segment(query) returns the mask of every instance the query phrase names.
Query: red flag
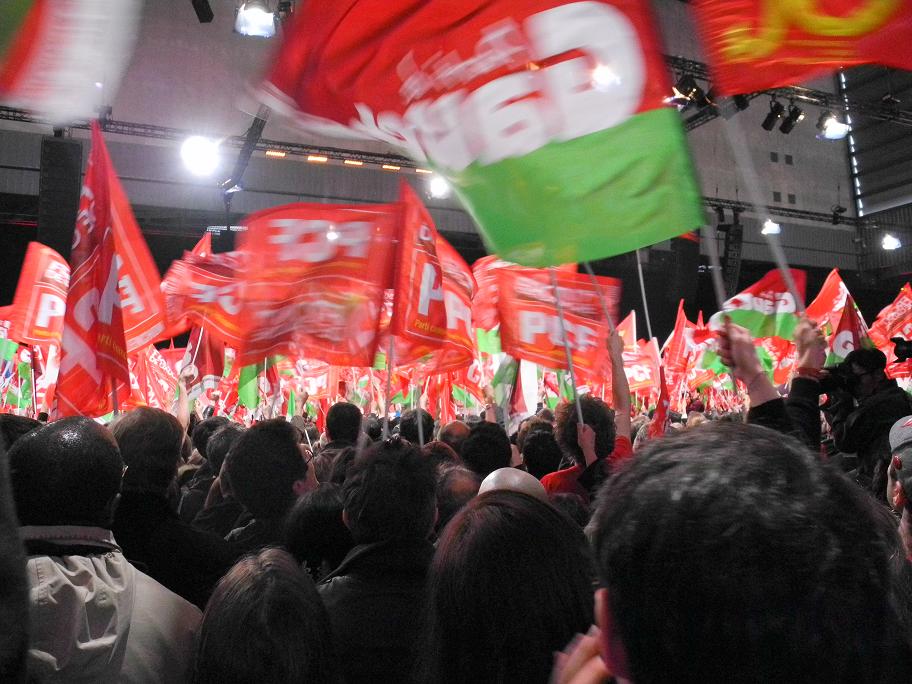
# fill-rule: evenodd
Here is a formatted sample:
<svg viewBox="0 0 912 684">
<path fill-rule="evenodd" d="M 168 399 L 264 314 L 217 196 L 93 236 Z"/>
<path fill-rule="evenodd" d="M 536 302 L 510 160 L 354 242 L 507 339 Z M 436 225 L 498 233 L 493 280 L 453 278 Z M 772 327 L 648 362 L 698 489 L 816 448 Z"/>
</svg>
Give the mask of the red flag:
<svg viewBox="0 0 912 684">
<path fill-rule="evenodd" d="M 120 381 L 127 387 L 130 381 L 115 263 L 109 181 L 110 175 L 101 134 L 97 124 L 92 125 L 92 148 L 82 190 L 71 258 L 71 272 L 62 339 L 61 359 L 56 396 L 58 417 L 81 414 L 91 417 L 107 414 L 114 408 L 111 398 L 112 385 Z"/>
<path fill-rule="evenodd" d="M 410 186 L 402 182 L 401 196 L 405 206 L 403 230 L 400 247 L 393 317 L 391 323 L 393 334 L 411 344 L 412 358 L 395 358 L 396 365 L 407 365 L 430 353 L 434 353 L 433 372 L 443 372 L 471 365 L 475 357 L 475 336 L 472 321 L 472 301 L 475 285 L 472 274 L 464 260 L 438 233 L 431 217 Z"/>
<path fill-rule="evenodd" d="M 566 369 L 566 359 L 551 274 L 547 270 L 517 267 L 499 269 L 501 336 L 503 350 L 516 358 L 526 359 L 550 368 Z M 620 294 L 620 281 L 611 278 L 597 277 L 598 287 L 594 287 L 588 276 L 557 271 L 556 277 L 567 330 L 567 342 L 571 350 L 574 365 L 584 373 L 599 374 L 604 371 L 607 357 L 606 348 L 608 325 L 603 312 L 601 297 L 605 298 L 610 316 L 615 317 Z"/>
<path fill-rule="evenodd" d="M 665 381 L 664 367 L 659 366 L 659 380 L 660 392 L 656 411 L 648 429 L 648 438 L 654 438 L 661 437 L 666 432 L 668 421 L 669 397 L 668 388 Z"/>
<path fill-rule="evenodd" d="M 174 399 L 178 381 L 178 375 L 158 350 L 150 344 L 148 347 L 135 353 L 130 356 L 131 373 L 142 396 L 148 406 L 169 411 Z"/>
<path fill-rule="evenodd" d="M 902 69 L 912 69 L 912 54 L 904 48 L 912 37 L 912 4 L 903 0 L 830 0 L 807 3 L 782 0 L 698 0 L 694 5 L 704 44 L 707 46 L 715 78 L 713 85 L 721 94 L 732 95 L 752 92 L 798 83 L 839 68 L 866 63 L 877 63 Z"/>
<path fill-rule="evenodd" d="M 70 276 L 70 267 L 56 251 L 37 242 L 31 242 L 28 247 L 19 279 L 13 304 L 9 337 L 23 344 L 36 345 L 46 345 L 52 342 L 59 343 L 62 335 L 67 292 Z"/>
<path fill-rule="evenodd" d="M 162 283 L 162 290 L 165 296 L 168 321 L 173 324 L 185 318 L 194 324 L 205 328 L 227 344 L 237 348 L 241 343 L 246 325 L 241 316 L 241 280 L 247 261 L 246 256 L 240 252 L 229 252 L 204 256 L 195 256 L 186 252 L 183 259 L 173 262 Z"/>
<path fill-rule="evenodd" d="M 672 334 L 666 343 L 664 351 L 664 364 L 673 373 L 680 373 L 685 370 L 693 338 L 694 325 L 688 321 L 683 309 L 683 298 L 679 302 L 675 326 Z"/>
<path fill-rule="evenodd" d="M 165 339 L 177 337 L 190 330 L 192 323 L 190 319 L 185 316 L 174 322 L 170 321 L 171 314 L 166 306 L 165 310 L 166 318 L 168 324 L 164 332 L 160 335 L 160 339 Z M 199 240 L 189 254 L 195 257 L 208 257 L 212 252 L 211 237 L 211 233 L 206 232 L 204 236 Z"/>
<path fill-rule="evenodd" d="M 652 341 L 638 340 L 636 352 L 624 351 L 624 368 L 631 394 L 648 395 L 658 387 L 659 373 L 661 367 L 656 346 Z"/>
<path fill-rule="evenodd" d="M 182 373 L 185 367 L 190 369 L 190 382 L 188 390 L 188 396 L 191 400 L 199 397 L 207 390 L 217 388 L 224 373 L 224 358 L 225 354 L 224 343 L 210 334 L 203 327 L 195 327 L 191 333 L 186 349 L 181 368 Z"/>
<path fill-rule="evenodd" d="M 867 327 L 859 312 L 852 296 L 848 294 L 842 314 L 830 340 L 830 354 L 827 360 L 828 364 L 834 362 L 839 362 L 845 359 L 851 351 L 867 346 L 871 346 Z"/>
<path fill-rule="evenodd" d="M 626 351 L 635 352 L 638 348 L 637 342 L 636 319 L 636 314 L 635 310 L 631 310 L 627 317 L 617 325 L 617 331 L 624 343 L 624 347 Z"/>
<path fill-rule="evenodd" d="M 838 269 L 833 269 L 828 275 L 820 291 L 813 301 L 806 308 L 806 315 L 821 327 L 828 325 L 830 330 L 835 330 L 846 304 L 848 290 L 841 278 Z"/>
<path fill-rule="evenodd" d="M 401 205 L 360 205 L 292 204 L 259 212 L 244 219 L 248 229 L 243 235 L 241 249 L 251 257 L 244 279 L 243 316 L 245 327 L 243 341 L 238 350 L 238 364 L 247 365 L 276 354 L 289 354 L 322 360 L 336 365 L 366 367 L 373 366 L 384 293 L 392 284 L 394 253 L 402 212 Z"/>
<path fill-rule="evenodd" d="M 871 339 L 877 347 L 883 349 L 888 345 L 891 337 L 898 336 L 908 339 L 912 339 L 912 288 L 907 282 L 892 303 L 880 311 L 869 331 Z"/>
</svg>

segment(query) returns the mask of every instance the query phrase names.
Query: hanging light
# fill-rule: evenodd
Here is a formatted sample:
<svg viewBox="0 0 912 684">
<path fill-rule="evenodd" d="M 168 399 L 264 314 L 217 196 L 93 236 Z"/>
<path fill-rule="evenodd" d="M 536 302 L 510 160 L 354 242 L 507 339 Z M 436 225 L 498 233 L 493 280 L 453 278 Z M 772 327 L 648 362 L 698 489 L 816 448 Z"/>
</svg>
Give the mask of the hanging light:
<svg viewBox="0 0 912 684">
<path fill-rule="evenodd" d="M 771 219 L 767 219 L 764 223 L 761 230 L 761 234 L 766 235 L 779 235 L 781 232 L 781 228 L 779 224 L 775 222 Z"/>
<path fill-rule="evenodd" d="M 218 142 L 202 136 L 191 136 L 185 140 L 181 147 L 180 154 L 187 169 L 193 174 L 199 176 L 209 176 L 216 170 L 220 162 Z"/>
<path fill-rule="evenodd" d="M 902 244 L 900 240 L 894 236 L 888 233 L 883 236 L 881 245 L 884 250 L 892 251 L 901 248 Z"/>
<path fill-rule="evenodd" d="M 276 14 L 265 0 L 247 0 L 237 5 L 234 29 L 239 35 L 267 38 L 274 37 L 276 30 Z"/>
<path fill-rule="evenodd" d="M 428 190 L 431 196 L 435 198 L 442 199 L 447 197 L 450 195 L 451 189 L 449 184 L 442 176 L 434 175 L 428 180 Z"/>
<path fill-rule="evenodd" d="M 847 136 L 851 129 L 850 125 L 839 121 L 834 113 L 830 111 L 824 111 L 820 116 L 816 126 L 819 132 L 816 137 L 822 140 L 838 140 L 843 139 Z"/>
<path fill-rule="evenodd" d="M 793 103 L 791 103 L 788 108 L 788 112 L 780 127 L 780 131 L 784 134 L 789 134 L 793 129 L 796 124 L 804 119 L 805 115 L 802 109 L 801 109 Z"/>
<path fill-rule="evenodd" d="M 761 125 L 764 130 L 772 131 L 785 110 L 785 106 L 773 98 L 770 103 L 770 111 L 765 118 Z"/>
</svg>

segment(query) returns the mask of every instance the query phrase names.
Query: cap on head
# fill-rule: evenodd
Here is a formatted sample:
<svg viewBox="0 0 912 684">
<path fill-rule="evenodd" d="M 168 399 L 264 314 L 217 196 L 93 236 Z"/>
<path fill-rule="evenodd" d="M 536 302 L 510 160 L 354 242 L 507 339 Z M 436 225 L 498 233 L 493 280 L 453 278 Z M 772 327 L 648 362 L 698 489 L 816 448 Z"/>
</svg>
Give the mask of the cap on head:
<svg viewBox="0 0 912 684">
<path fill-rule="evenodd" d="M 549 501 L 547 493 L 540 481 L 530 474 L 517 468 L 508 467 L 498 469 L 492 472 L 483 480 L 478 493 L 480 495 L 490 491 L 513 491 L 529 495 L 545 502 Z"/>
<path fill-rule="evenodd" d="M 895 452 L 905 445 L 912 443 L 912 414 L 899 419 L 891 428 L 889 434 L 889 440 L 891 452 Z"/>
</svg>

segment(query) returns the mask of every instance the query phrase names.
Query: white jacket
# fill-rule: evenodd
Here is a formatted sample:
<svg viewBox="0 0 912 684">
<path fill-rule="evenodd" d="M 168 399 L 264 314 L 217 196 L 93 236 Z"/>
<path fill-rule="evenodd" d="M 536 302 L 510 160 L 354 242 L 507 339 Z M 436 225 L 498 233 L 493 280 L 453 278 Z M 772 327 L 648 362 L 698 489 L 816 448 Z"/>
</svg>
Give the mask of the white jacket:
<svg viewBox="0 0 912 684">
<path fill-rule="evenodd" d="M 30 630 L 29 669 L 31 676 L 42 682 L 184 682 L 190 670 L 201 616 L 198 609 L 131 565 L 117 546 L 110 531 L 94 527 L 63 526 L 59 527 L 20 527 L 23 543 L 60 549 L 72 547 L 75 554 L 29 555 L 27 567 L 30 590 Z M 87 554 L 86 546 L 98 550 Z"/>
</svg>

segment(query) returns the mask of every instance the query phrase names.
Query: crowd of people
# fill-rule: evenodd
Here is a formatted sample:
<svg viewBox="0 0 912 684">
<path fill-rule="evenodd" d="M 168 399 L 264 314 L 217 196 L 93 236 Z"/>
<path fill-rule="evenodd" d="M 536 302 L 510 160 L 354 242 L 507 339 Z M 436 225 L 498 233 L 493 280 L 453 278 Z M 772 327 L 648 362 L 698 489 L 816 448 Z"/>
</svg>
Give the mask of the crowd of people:
<svg viewBox="0 0 912 684">
<path fill-rule="evenodd" d="M 885 377 L 883 353 L 862 349 L 849 355 L 839 382 L 823 366 L 823 343 L 813 324 L 804 320 L 794 332 L 799 357 L 788 394 L 783 397 L 765 375 L 748 332 L 730 324 L 720 336 L 720 355 L 749 398 L 747 415 L 707 415 L 695 404 L 661 433 L 647 416 L 632 416 L 624 372 L 614 374 L 613 408 L 590 396 L 537 412 L 509 436 L 492 409 L 441 426 L 423 409 L 407 411 L 386 426 L 347 402 L 330 407 L 322 436 L 301 418 L 264 420 L 246 428 L 219 416 L 185 424 L 166 411 L 139 407 L 106 426 L 82 417 L 43 423 L 12 415 L 0 416 L 4 454 L 0 464 L 0 682 L 455 682 L 633 682 L 730 681 L 899 682 L 912 675 L 912 407 L 908 396 Z M 620 339 L 613 335 L 608 349 L 616 368 L 622 368 Z"/>
</svg>

